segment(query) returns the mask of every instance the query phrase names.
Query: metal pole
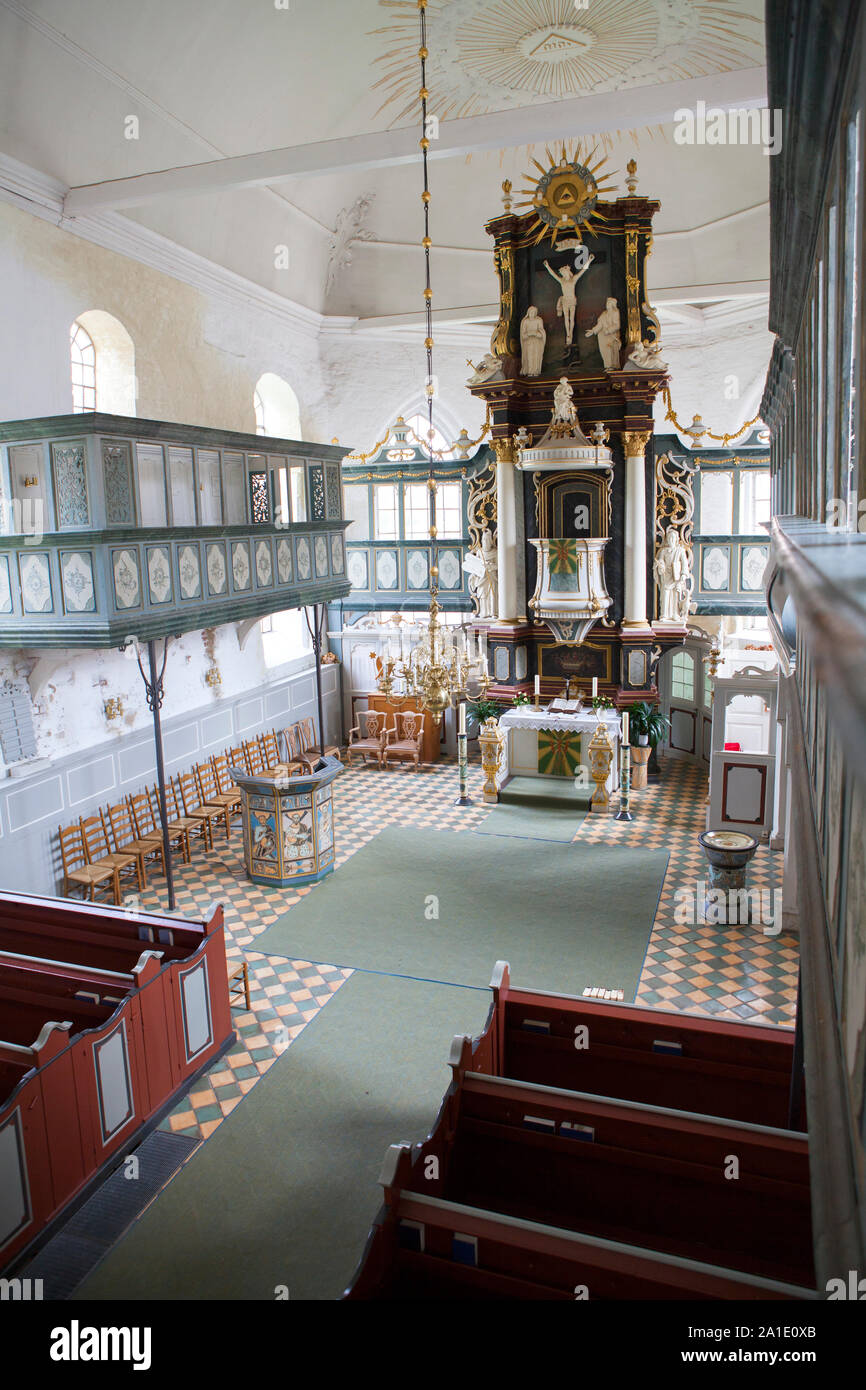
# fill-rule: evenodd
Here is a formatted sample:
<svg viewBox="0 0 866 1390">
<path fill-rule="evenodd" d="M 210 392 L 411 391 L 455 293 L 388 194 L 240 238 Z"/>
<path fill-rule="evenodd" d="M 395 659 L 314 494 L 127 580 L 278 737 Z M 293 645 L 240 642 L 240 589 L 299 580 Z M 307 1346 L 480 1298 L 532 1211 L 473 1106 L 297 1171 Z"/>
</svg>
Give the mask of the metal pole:
<svg viewBox="0 0 866 1390">
<path fill-rule="evenodd" d="M 145 687 L 147 702 L 153 714 L 154 736 L 157 768 L 159 809 L 163 840 L 169 911 L 173 912 L 176 908 L 176 903 L 166 801 L 164 759 L 160 712 L 164 696 L 164 676 L 167 657 L 168 637 L 164 641 L 164 649 L 161 669 L 157 675 L 155 640 L 148 640 L 148 651 L 150 678 L 146 677 L 139 655 L 138 664 Z"/>
<path fill-rule="evenodd" d="M 321 605 L 321 619 L 318 605 L 313 604 L 313 610 L 314 620 L 311 626 L 308 611 L 305 607 L 305 618 L 312 640 L 316 664 L 316 678 L 318 715 L 319 721 L 319 752 L 324 758 L 324 729 L 321 672 L 321 659 L 322 635 L 324 624 L 325 605 Z"/>
</svg>

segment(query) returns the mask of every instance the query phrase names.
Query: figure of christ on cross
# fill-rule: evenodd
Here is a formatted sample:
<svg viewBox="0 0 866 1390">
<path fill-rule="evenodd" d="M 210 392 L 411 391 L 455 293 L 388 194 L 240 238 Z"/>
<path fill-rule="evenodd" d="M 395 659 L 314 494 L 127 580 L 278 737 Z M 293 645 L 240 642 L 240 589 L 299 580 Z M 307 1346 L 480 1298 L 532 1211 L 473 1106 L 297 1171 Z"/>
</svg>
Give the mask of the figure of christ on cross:
<svg viewBox="0 0 866 1390">
<path fill-rule="evenodd" d="M 562 292 L 556 306 L 557 314 L 563 317 L 566 347 L 570 349 L 573 343 L 576 305 L 576 284 L 594 261 L 594 255 L 590 252 L 584 262 L 576 272 L 567 265 L 558 274 L 545 259 L 544 265 L 548 272 L 560 286 Z"/>
</svg>

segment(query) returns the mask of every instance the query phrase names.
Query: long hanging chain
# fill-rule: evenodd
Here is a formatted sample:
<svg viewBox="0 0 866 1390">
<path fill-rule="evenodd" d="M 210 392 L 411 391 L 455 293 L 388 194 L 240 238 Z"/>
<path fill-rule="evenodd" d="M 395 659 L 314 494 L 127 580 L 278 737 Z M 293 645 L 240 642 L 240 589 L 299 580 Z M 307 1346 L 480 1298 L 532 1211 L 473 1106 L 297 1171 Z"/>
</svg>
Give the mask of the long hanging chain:
<svg viewBox="0 0 866 1390">
<path fill-rule="evenodd" d="M 426 83 L 426 63 L 428 57 L 426 15 L 427 0 L 417 0 L 420 18 L 420 39 L 419 56 L 421 63 L 421 85 L 419 95 L 421 105 L 422 137 L 420 141 L 423 167 L 423 187 L 422 198 L 424 221 L 424 234 L 422 242 L 425 259 L 425 286 L 424 290 L 426 329 L 425 347 L 427 362 L 426 394 L 428 423 L 427 449 L 429 462 L 428 491 L 430 550 L 430 579 L 431 619 L 435 619 L 438 609 L 439 575 L 438 531 L 436 519 L 436 502 L 437 486 L 434 473 L 433 426 L 433 403 L 435 388 L 433 372 L 433 347 L 431 267 L 430 252 L 432 244 L 430 233 L 430 200 L 428 157 L 429 147 L 428 126 L 428 102 L 429 94 Z"/>
</svg>

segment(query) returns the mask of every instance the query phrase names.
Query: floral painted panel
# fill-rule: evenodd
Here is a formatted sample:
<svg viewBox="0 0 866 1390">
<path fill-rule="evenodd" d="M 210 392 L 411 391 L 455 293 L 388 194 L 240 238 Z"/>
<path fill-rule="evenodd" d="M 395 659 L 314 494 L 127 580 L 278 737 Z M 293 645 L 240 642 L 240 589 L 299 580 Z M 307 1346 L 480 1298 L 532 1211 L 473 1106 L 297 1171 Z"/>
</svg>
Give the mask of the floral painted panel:
<svg viewBox="0 0 866 1390">
<path fill-rule="evenodd" d="M 135 514 L 131 475 L 131 462 L 129 445 L 122 443 L 103 443 L 102 452 L 107 525 L 135 525 Z"/>
<path fill-rule="evenodd" d="M 460 552 L 456 550 L 444 549 L 439 552 L 439 580 L 441 589 L 454 590 L 460 589 L 462 580 Z"/>
<path fill-rule="evenodd" d="M 768 557 L 768 547 L 760 545 L 743 546 L 741 566 L 741 586 L 743 590 L 751 592 L 761 590 Z"/>
<path fill-rule="evenodd" d="M 390 550 L 381 550 L 376 552 L 376 588 L 380 590 L 393 590 L 398 588 L 398 565 L 397 552 Z"/>
<path fill-rule="evenodd" d="M 332 572 L 336 575 L 342 574 L 344 570 L 343 543 L 343 536 L 340 534 L 331 536 L 331 556 Z"/>
<path fill-rule="evenodd" d="M 320 535 L 315 536 L 315 568 L 317 577 L 327 577 L 328 573 L 328 549 L 325 536 Z"/>
<path fill-rule="evenodd" d="M 426 589 L 428 583 L 428 551 L 419 549 L 409 549 L 406 555 L 407 588 L 414 590 Z"/>
<path fill-rule="evenodd" d="M 251 570 L 249 546 L 246 542 L 233 542 L 231 548 L 233 582 L 235 590 L 249 590 L 251 581 Z"/>
<path fill-rule="evenodd" d="M 181 596 L 185 599 L 192 599 L 201 597 L 201 570 L 198 546 L 188 545 L 178 547 L 178 568 L 180 580 Z"/>
<path fill-rule="evenodd" d="M 53 606 L 49 560 L 48 555 L 41 553 L 19 555 L 19 562 L 23 612 L 28 613 L 40 613 L 52 611 Z"/>
<path fill-rule="evenodd" d="M 172 601 L 173 591 L 169 551 L 167 547 L 160 546 L 147 549 L 147 561 L 148 579 L 150 600 L 152 604 L 162 604 Z"/>
<path fill-rule="evenodd" d="M 13 607 L 9 567 L 9 561 L 7 556 L 0 556 L 0 613 L 12 613 Z"/>
<path fill-rule="evenodd" d="M 90 522 L 85 463 L 85 446 L 83 442 L 56 444 L 51 445 L 56 510 L 59 528 L 88 527 Z"/>
<path fill-rule="evenodd" d="M 112 551 L 112 566 L 116 607 L 121 610 L 139 607 L 141 602 L 140 581 L 137 553 L 129 548 Z"/>
<path fill-rule="evenodd" d="M 218 543 L 211 543 L 206 546 L 206 558 L 207 576 L 209 593 L 213 596 L 219 596 L 226 592 L 227 586 L 227 567 L 224 547 Z"/>
<path fill-rule="evenodd" d="M 270 587 L 273 581 L 273 563 L 270 542 L 266 540 L 256 541 L 255 550 L 256 577 L 258 587 Z"/>
<path fill-rule="evenodd" d="M 91 554 L 87 552 L 64 552 L 61 556 L 61 568 L 64 602 L 67 613 L 93 612 L 96 608 Z"/>
<path fill-rule="evenodd" d="M 354 589 L 365 590 L 369 589 L 369 563 L 367 551 L 351 549 L 348 554 L 347 570 L 349 581 Z"/>
<path fill-rule="evenodd" d="M 714 546 L 704 550 L 703 555 L 703 561 L 702 586 L 705 591 L 720 591 L 729 589 L 730 577 L 730 547 Z"/>
<path fill-rule="evenodd" d="M 284 584 L 292 582 L 294 573 L 292 549 L 289 539 L 282 537 L 277 546 L 277 561 L 279 581 Z"/>
<path fill-rule="evenodd" d="M 298 537 L 296 541 L 296 568 L 299 581 L 308 582 L 312 575 L 312 560 L 309 540 L 305 537 Z"/>
</svg>

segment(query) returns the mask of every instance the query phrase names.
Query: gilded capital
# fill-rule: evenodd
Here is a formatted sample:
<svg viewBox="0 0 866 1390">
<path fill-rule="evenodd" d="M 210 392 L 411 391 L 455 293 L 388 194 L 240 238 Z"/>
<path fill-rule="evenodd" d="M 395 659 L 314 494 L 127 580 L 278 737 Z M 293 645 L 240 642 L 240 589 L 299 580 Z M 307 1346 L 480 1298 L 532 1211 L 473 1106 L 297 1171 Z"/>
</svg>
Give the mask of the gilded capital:
<svg viewBox="0 0 866 1390">
<path fill-rule="evenodd" d="M 623 435 L 625 457 L 643 457 L 647 445 L 652 435 L 652 431 L 626 431 Z"/>
<path fill-rule="evenodd" d="M 514 458 L 513 444 L 510 438 L 493 438 L 491 442 L 496 455 L 497 463 L 514 463 Z"/>
</svg>

